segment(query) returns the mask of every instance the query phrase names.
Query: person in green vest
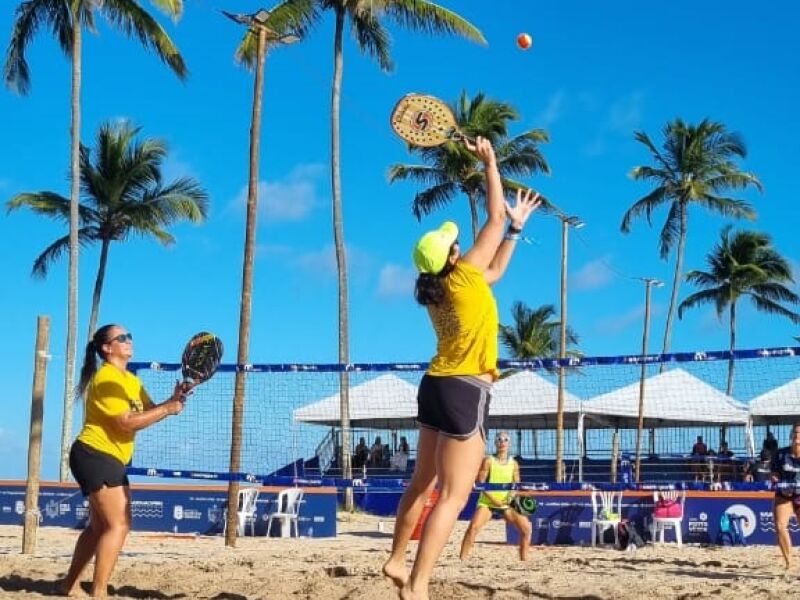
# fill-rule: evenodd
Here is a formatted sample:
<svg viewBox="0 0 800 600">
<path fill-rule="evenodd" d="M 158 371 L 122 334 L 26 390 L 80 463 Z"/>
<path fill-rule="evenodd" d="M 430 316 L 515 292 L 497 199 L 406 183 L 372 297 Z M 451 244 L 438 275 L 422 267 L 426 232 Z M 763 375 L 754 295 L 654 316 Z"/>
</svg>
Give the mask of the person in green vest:
<svg viewBox="0 0 800 600">
<path fill-rule="evenodd" d="M 460 557 L 464 561 L 469 554 L 479 532 L 493 516 L 500 516 L 519 530 L 519 552 L 520 560 L 526 560 L 532 531 L 532 526 L 528 517 L 518 512 L 511 506 L 514 491 L 490 491 L 481 493 L 473 516 L 462 542 Z M 520 482 L 519 464 L 509 454 L 510 437 L 506 431 L 496 433 L 495 441 L 496 453 L 485 458 L 476 479 L 478 483 L 487 483 L 507 484 Z"/>
</svg>

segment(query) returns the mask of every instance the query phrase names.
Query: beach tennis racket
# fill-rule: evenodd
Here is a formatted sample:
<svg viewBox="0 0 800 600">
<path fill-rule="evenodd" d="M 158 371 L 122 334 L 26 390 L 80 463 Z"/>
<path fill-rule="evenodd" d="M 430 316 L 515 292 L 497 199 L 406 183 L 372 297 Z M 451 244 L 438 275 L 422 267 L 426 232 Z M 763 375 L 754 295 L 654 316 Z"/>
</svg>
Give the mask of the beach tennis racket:
<svg viewBox="0 0 800 600">
<path fill-rule="evenodd" d="M 190 388 L 200 384 L 210 379 L 219 367 L 223 354 L 223 345 L 220 339 L 208 332 L 200 332 L 192 337 L 185 346 L 182 356 L 181 365 L 184 386 Z"/>
<path fill-rule="evenodd" d="M 411 93 L 402 97 L 395 106 L 391 114 L 390 121 L 392 127 L 397 135 L 412 145 L 423 147 L 434 147 L 449 142 L 458 142 L 466 139 L 473 141 L 459 130 L 455 116 L 446 103 L 435 97 L 423 94 Z"/>
<path fill-rule="evenodd" d="M 528 496 L 514 496 L 510 503 L 510 507 L 519 514 L 527 516 L 534 514 L 538 507 L 538 502 L 535 498 Z"/>
</svg>

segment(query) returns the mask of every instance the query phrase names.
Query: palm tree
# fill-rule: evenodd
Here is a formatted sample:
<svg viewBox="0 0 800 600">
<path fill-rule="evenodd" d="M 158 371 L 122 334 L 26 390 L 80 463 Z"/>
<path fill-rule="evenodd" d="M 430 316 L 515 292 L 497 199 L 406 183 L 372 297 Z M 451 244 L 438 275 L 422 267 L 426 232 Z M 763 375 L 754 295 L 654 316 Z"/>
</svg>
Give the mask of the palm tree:
<svg viewBox="0 0 800 600">
<path fill-rule="evenodd" d="M 473 239 L 477 237 L 479 224 L 478 205 L 485 201 L 485 179 L 479 160 L 460 143 L 448 143 L 432 148 L 409 147 L 410 151 L 421 158 L 425 164 L 419 165 L 394 164 L 389 171 L 389 183 L 401 180 L 412 179 L 430 187 L 416 194 L 412 208 L 417 220 L 447 205 L 460 192 L 466 195 L 471 212 Z M 489 99 L 481 92 L 471 99 L 464 90 L 458 99 L 451 107 L 461 130 L 471 137 L 479 135 L 491 140 L 496 149 L 498 167 L 506 190 L 513 190 L 523 187 L 521 183 L 509 178 L 530 176 L 538 172 L 549 174 L 550 169 L 539 148 L 539 144 L 549 142 L 549 135 L 542 129 L 532 129 L 513 137 L 509 137 L 508 122 L 519 120 L 518 112 L 509 104 Z"/>
<path fill-rule="evenodd" d="M 513 325 L 500 325 L 499 334 L 500 340 L 513 358 L 521 360 L 539 358 L 558 358 L 560 350 L 560 321 L 552 319 L 557 315 L 554 305 L 542 305 L 534 309 L 517 300 L 512 306 Z M 569 345 L 575 345 L 579 344 L 579 338 L 572 328 L 567 326 L 567 340 Z M 566 351 L 569 356 L 578 356 L 582 354 L 575 349 Z"/>
<path fill-rule="evenodd" d="M 743 297 L 749 297 L 757 310 L 786 317 L 796 324 L 800 324 L 800 314 L 784 307 L 781 303 L 800 304 L 800 297 L 783 284 L 794 282 L 790 264 L 772 245 L 770 236 L 764 233 L 752 231 L 740 231 L 731 233 L 731 227 L 727 226 L 721 232 L 720 239 L 706 259 L 709 271 L 694 270 L 687 273 L 684 279 L 703 289 L 688 296 L 678 307 L 678 315 L 680 319 L 687 309 L 706 304 L 713 304 L 720 319 L 727 307 L 729 312 L 730 352 L 735 351 L 737 302 Z M 732 353 L 729 359 L 727 394 L 732 396 L 734 385 L 734 361 Z"/>
<path fill-rule="evenodd" d="M 30 89 L 30 74 L 25 55 L 28 46 L 40 27 L 45 26 L 51 30 L 64 54 L 71 58 L 71 130 L 69 247 L 67 328 L 64 397 L 64 414 L 62 425 L 60 480 L 65 481 L 68 475 L 68 453 L 72 435 L 72 413 L 74 386 L 74 368 L 77 333 L 78 245 L 80 178 L 80 143 L 81 117 L 80 96 L 81 84 L 82 26 L 95 32 L 95 14 L 100 13 L 112 24 L 128 35 L 135 35 L 145 47 L 152 48 L 162 60 L 183 80 L 187 73 L 182 57 L 164 30 L 136 0 L 115 1 L 83 0 L 26 0 L 18 6 L 4 68 L 4 74 L 7 86 L 25 95 Z M 152 0 L 155 5 L 174 18 L 179 18 L 182 12 L 182 0 Z"/>
<path fill-rule="evenodd" d="M 335 16 L 334 51 L 334 66 L 331 99 L 331 157 L 332 213 L 338 280 L 338 310 L 339 332 L 338 357 L 340 365 L 349 363 L 348 277 L 343 225 L 340 165 L 340 104 L 343 68 L 343 41 L 345 22 L 349 21 L 351 31 L 361 51 L 376 59 L 383 70 L 388 71 L 392 68 L 390 53 L 390 36 L 380 20 L 387 19 L 401 26 L 430 33 L 457 34 L 480 43 L 485 43 L 485 39 L 479 30 L 457 14 L 429 0 L 317 0 L 322 10 L 332 10 Z M 344 478 L 351 478 L 350 458 L 349 379 L 347 371 L 340 373 L 340 406 L 342 437 L 340 455 Z M 352 508 L 352 499 L 348 492 L 345 503 L 347 509 Z"/>
<path fill-rule="evenodd" d="M 677 119 L 664 126 L 662 149 L 658 149 L 645 132 L 635 131 L 635 138 L 651 152 L 655 166 L 637 166 L 630 172 L 633 179 L 653 182 L 656 187 L 627 210 L 621 225 L 622 233 L 628 233 L 635 218 L 645 215 L 651 226 L 653 210 L 663 205 L 669 205 L 668 216 L 660 234 L 659 245 L 661 258 L 666 260 L 677 242 L 675 270 L 661 353 L 669 352 L 673 324 L 682 272 L 688 228 L 688 216 L 691 205 L 700 206 L 726 217 L 754 220 L 756 213 L 748 202 L 723 195 L 730 190 L 745 189 L 751 185 L 761 191 L 762 185 L 754 174 L 739 170 L 736 159 L 746 157 L 746 146 L 738 134 L 729 132 L 723 124 L 705 119 L 695 126 Z"/>
<path fill-rule="evenodd" d="M 79 207 L 80 225 L 78 236 L 82 246 L 100 244 L 100 256 L 93 294 L 88 336 L 94 335 L 108 260 L 110 246 L 114 242 L 124 242 L 134 236 L 153 237 L 165 246 L 174 243 L 174 237 L 165 229 L 183 219 L 196 223 L 206 219 L 208 198 L 206 193 L 193 178 L 183 177 L 168 183 L 163 182 L 161 167 L 167 153 L 167 146 L 158 139 L 134 140 L 141 130 L 127 123 L 117 125 L 103 124 L 97 134 L 94 152 L 82 145 L 80 158 L 82 202 Z M 56 192 L 22 192 L 7 202 L 8 212 L 27 207 L 37 214 L 65 222 L 69 221 L 70 201 Z M 50 268 L 69 250 L 69 234 L 54 240 L 35 260 L 32 271 L 34 277 L 46 278 Z"/>
<path fill-rule="evenodd" d="M 268 50 L 296 41 L 316 15 L 314 0 L 285 0 L 270 11 L 262 10 L 253 15 L 239 15 L 225 14 L 237 22 L 247 25 L 248 29 L 236 52 L 236 61 L 255 73 L 250 133 L 248 193 L 238 340 L 237 364 L 248 364 L 252 301 L 253 267 L 256 244 L 256 223 L 257 215 L 264 66 Z M 246 384 L 246 373 L 240 369 L 236 371 L 231 427 L 232 431 L 229 468 L 231 472 L 239 472 L 241 468 L 241 452 Z M 236 517 L 235 511 L 228 511 L 225 541 L 227 546 L 236 546 Z M 237 506 L 240 485 L 233 479 L 228 485 L 228 506 Z"/>
</svg>

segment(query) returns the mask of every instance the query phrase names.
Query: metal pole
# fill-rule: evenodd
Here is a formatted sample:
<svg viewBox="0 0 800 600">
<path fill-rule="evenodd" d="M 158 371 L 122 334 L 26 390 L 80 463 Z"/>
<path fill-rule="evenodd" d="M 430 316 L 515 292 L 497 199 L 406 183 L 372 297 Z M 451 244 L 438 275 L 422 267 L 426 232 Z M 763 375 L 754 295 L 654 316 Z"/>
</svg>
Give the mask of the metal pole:
<svg viewBox="0 0 800 600">
<path fill-rule="evenodd" d="M 647 371 L 646 364 L 643 359 L 641 366 L 639 393 L 638 420 L 636 442 L 635 481 L 640 483 L 641 451 L 644 421 L 646 374 Z M 642 344 L 642 356 L 643 358 L 647 355 L 650 321 L 651 291 L 653 280 L 645 279 L 645 307 L 644 326 Z"/>
<path fill-rule="evenodd" d="M 561 362 L 566 358 L 567 309 L 567 266 L 568 232 L 569 224 L 567 218 L 562 217 L 561 262 L 560 305 L 560 333 L 559 356 Z M 563 363 L 559 364 L 558 379 L 557 417 L 556 428 L 556 461 L 555 480 L 560 483 L 564 481 L 564 468 L 563 457 L 564 435 L 565 371 Z"/>
<path fill-rule="evenodd" d="M 34 554 L 36 547 L 36 539 L 40 512 L 38 506 L 41 460 L 43 409 L 45 392 L 50 330 L 50 317 L 40 315 L 37 319 L 37 329 L 35 354 L 28 455 L 28 475 L 26 485 L 24 522 L 22 546 L 22 554 Z"/>
</svg>

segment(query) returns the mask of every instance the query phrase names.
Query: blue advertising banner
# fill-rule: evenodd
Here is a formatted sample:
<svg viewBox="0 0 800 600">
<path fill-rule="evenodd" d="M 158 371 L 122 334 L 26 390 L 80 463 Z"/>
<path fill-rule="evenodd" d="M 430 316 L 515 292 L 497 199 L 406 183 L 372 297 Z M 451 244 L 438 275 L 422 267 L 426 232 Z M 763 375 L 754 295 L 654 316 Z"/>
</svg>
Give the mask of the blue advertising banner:
<svg viewBox="0 0 800 600">
<path fill-rule="evenodd" d="M 773 511 L 773 492 L 711 492 L 687 491 L 681 530 L 684 543 L 714 544 L 728 542 L 727 536 L 720 536 L 722 517 L 724 513 L 741 517 L 742 535 L 746 544 L 758 544 L 773 545 L 777 544 Z M 532 541 L 536 544 L 591 544 L 592 505 L 590 491 L 568 492 L 537 492 L 529 494 L 538 500 L 538 509 L 530 518 L 533 525 Z M 653 492 L 625 491 L 622 500 L 622 518 L 637 524 L 640 531 L 649 537 L 649 528 L 654 509 Z M 794 545 L 800 544 L 800 526 L 793 516 L 789 524 L 789 529 Z M 518 540 L 517 529 L 507 526 L 507 542 L 516 544 Z M 666 541 L 674 541 L 674 534 L 669 528 L 665 536 Z M 611 530 L 606 532 L 606 541 L 613 541 Z"/>
<path fill-rule="evenodd" d="M 227 498 L 226 486 L 179 486 L 131 484 L 133 530 L 214 535 L 222 532 Z M 88 502 L 73 483 L 41 483 L 38 506 L 41 516 L 41 526 L 84 527 L 88 516 Z M 336 517 L 337 501 L 335 488 L 305 488 L 299 511 L 298 522 L 299 535 L 307 537 L 336 537 Z M 22 525 L 24 519 L 25 481 L 0 481 L 0 524 Z M 277 495 L 284 488 L 261 486 L 256 505 L 255 535 L 266 535 L 267 523 L 270 513 L 275 512 Z M 280 524 L 274 520 L 271 535 L 280 535 Z"/>
</svg>

